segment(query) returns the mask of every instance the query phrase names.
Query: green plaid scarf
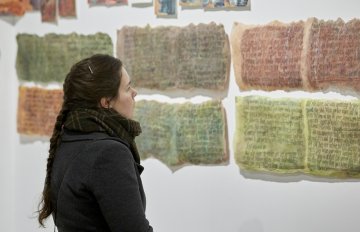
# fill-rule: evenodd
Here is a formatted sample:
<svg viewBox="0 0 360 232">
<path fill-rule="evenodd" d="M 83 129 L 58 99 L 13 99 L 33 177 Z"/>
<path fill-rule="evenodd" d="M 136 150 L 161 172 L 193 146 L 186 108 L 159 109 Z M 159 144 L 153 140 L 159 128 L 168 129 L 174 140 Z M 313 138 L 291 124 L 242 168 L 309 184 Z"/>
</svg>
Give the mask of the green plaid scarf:
<svg viewBox="0 0 360 232">
<path fill-rule="evenodd" d="M 71 130 L 85 132 L 104 132 L 110 135 L 110 136 L 117 137 L 128 142 L 133 155 L 136 162 L 140 164 L 140 157 L 134 140 L 135 136 L 138 136 L 141 132 L 141 128 L 139 122 L 129 119 L 127 119 L 112 109 L 89 109 L 81 108 L 69 112 L 67 116 L 66 120 L 64 124 L 64 128 Z"/>
</svg>

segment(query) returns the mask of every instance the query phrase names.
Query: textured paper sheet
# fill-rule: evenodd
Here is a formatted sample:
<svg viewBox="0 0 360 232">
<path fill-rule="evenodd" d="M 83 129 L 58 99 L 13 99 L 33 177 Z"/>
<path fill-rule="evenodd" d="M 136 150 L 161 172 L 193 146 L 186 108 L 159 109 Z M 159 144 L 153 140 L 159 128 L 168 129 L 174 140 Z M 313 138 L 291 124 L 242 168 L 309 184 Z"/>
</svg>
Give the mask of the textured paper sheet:
<svg viewBox="0 0 360 232">
<path fill-rule="evenodd" d="M 54 82 L 54 81 L 62 83 L 73 64 L 85 58 L 97 53 L 113 55 L 113 47 L 111 39 L 107 34 L 99 33 L 92 35 L 80 35 L 73 33 L 68 35 L 48 34 L 43 37 L 27 34 L 17 34 L 17 40 L 18 48 L 16 66 L 19 79 L 26 81 L 45 82 Z"/>
<path fill-rule="evenodd" d="M 279 173 L 293 173 L 298 171 L 304 169 L 305 146 L 303 129 L 304 129 L 302 113 L 301 101 L 286 99 L 276 100 L 263 97 L 254 97 L 240 97 L 236 98 L 236 127 L 235 156 L 238 163 L 241 167 L 249 170 L 264 171 L 271 171 Z"/>
<path fill-rule="evenodd" d="M 326 21 L 310 18 L 304 22 L 293 22 L 288 24 L 275 22 L 265 25 L 254 26 L 235 23 L 232 30 L 231 39 L 233 61 L 236 81 L 241 90 L 259 89 L 268 90 L 294 90 L 301 89 L 309 91 L 337 91 L 345 94 L 360 95 L 360 64 L 359 60 L 360 42 L 360 19 L 354 19 L 346 23 L 340 19 L 336 21 Z"/>
<path fill-rule="evenodd" d="M 234 148 L 236 160 L 239 166 L 245 170 L 262 171 L 277 173 L 288 173 L 301 172 L 315 175 L 342 178 L 360 178 L 360 101 L 305 100 L 283 99 L 249 96 L 249 97 L 236 97 L 236 131 Z"/>
<path fill-rule="evenodd" d="M 225 116 L 223 108 L 220 101 L 211 101 L 200 104 L 193 104 L 189 103 L 179 104 L 175 104 L 161 103 L 153 101 L 140 101 L 136 103 L 135 115 L 135 119 L 140 122 L 143 132 L 136 140 L 137 145 L 142 157 L 154 157 L 160 160 L 170 167 L 176 168 L 186 164 L 222 164 L 228 161 L 228 154 Z"/>
<path fill-rule="evenodd" d="M 56 0 L 42 0 L 41 5 L 41 16 L 42 22 L 56 22 Z"/>
<path fill-rule="evenodd" d="M 58 0 L 58 4 L 59 14 L 61 17 L 76 17 L 76 1 L 74 0 Z"/>
<path fill-rule="evenodd" d="M 231 43 L 233 51 L 233 57 L 234 69 L 237 83 L 242 90 L 257 89 L 271 90 L 282 89 L 299 89 L 303 87 L 302 79 L 300 71 L 301 65 L 301 55 L 303 48 L 304 26 L 303 22 L 289 24 L 285 24 L 278 22 L 274 22 L 271 24 L 264 26 L 253 27 L 235 23 L 232 30 Z"/>
<path fill-rule="evenodd" d="M 306 115 L 308 126 L 308 145 L 307 164 L 310 172 L 315 174 L 345 177 L 360 177 L 360 101 L 351 102 L 308 100 L 306 104 Z"/>
<path fill-rule="evenodd" d="M 358 92 L 360 92 L 360 19 L 354 19 L 346 23 L 340 19 L 336 21 L 326 21 L 314 19 L 311 25 L 309 35 L 309 48 L 307 60 L 309 82 L 312 88 L 318 90 L 334 89 L 338 91 L 353 89 Z"/>
<path fill-rule="evenodd" d="M 35 87 L 26 87 L 20 86 L 19 89 L 18 105 L 17 118 L 17 130 L 20 134 L 24 135 L 41 137 L 46 136 L 51 136 L 54 126 L 55 121 L 61 107 L 63 94 L 61 90 L 48 90 Z"/>
<path fill-rule="evenodd" d="M 117 55 L 124 63 L 136 87 L 143 88 L 161 90 L 177 90 L 182 89 L 186 90 L 199 89 L 222 91 L 226 91 L 228 86 L 230 59 L 229 43 L 223 25 L 209 24 L 190 25 L 185 27 L 160 27 L 152 28 L 148 26 L 144 28 L 134 27 L 124 27 L 118 31 L 117 51 Z"/>
</svg>

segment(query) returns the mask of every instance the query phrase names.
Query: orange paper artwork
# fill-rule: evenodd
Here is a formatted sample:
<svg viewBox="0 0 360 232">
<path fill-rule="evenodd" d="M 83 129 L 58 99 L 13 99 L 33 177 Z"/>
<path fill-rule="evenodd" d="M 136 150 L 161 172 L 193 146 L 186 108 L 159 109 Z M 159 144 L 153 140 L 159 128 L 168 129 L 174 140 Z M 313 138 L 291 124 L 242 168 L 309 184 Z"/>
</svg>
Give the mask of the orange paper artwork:
<svg viewBox="0 0 360 232">
<path fill-rule="evenodd" d="M 23 135 L 34 136 L 51 136 L 56 118 L 59 111 L 61 107 L 63 94 L 61 90 L 51 90 L 34 87 L 25 87 L 21 86 L 19 89 L 19 98 L 17 118 L 17 129 L 19 133 Z"/>
<path fill-rule="evenodd" d="M 346 23 L 340 19 L 336 21 L 326 21 L 310 18 L 305 22 L 301 21 L 288 24 L 274 22 L 264 26 L 252 26 L 235 23 L 233 27 L 231 38 L 232 52 L 236 81 L 241 90 L 261 89 L 270 91 L 279 89 L 284 90 L 331 91 L 337 91 L 342 93 L 360 95 L 360 64 L 359 60 L 360 42 L 360 20 L 354 19 Z"/>
</svg>

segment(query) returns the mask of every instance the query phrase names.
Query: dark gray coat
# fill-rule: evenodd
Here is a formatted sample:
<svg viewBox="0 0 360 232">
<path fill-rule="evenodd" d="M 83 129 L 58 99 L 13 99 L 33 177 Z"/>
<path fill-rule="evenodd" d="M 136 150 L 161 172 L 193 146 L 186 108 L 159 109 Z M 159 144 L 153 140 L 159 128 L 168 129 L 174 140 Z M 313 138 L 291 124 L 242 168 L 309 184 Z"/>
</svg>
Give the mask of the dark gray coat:
<svg viewBox="0 0 360 232">
<path fill-rule="evenodd" d="M 136 163 L 129 148 L 129 144 L 117 138 L 108 136 L 107 134 L 98 132 L 92 133 L 82 133 L 65 131 L 62 137 L 61 143 L 56 153 L 51 176 L 51 201 L 55 208 L 53 215 L 54 220 L 59 232 L 86 231 L 110 231 L 123 232 L 127 231 L 136 232 L 154 231 L 145 216 L 145 209 L 146 201 L 140 175 L 144 167 Z"/>
</svg>

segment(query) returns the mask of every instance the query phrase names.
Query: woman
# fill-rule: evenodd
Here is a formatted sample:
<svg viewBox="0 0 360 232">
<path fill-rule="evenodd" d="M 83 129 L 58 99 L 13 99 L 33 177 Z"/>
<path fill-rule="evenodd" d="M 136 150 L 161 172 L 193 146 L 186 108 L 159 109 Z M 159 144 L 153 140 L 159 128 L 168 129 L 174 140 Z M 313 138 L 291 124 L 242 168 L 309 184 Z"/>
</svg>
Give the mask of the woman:
<svg viewBox="0 0 360 232">
<path fill-rule="evenodd" d="M 44 221 L 51 213 L 58 231 L 153 231 L 145 215 L 145 197 L 140 175 L 143 169 L 134 139 L 141 131 L 139 123 L 131 120 L 135 103 L 136 90 L 132 88 L 130 79 L 120 60 L 107 55 L 95 55 L 79 62 L 73 66 L 67 76 L 63 85 L 64 95 L 62 109 L 57 117 L 50 143 L 49 155 L 47 163 L 47 173 L 38 218 L 40 225 L 44 226 Z"/>
</svg>

